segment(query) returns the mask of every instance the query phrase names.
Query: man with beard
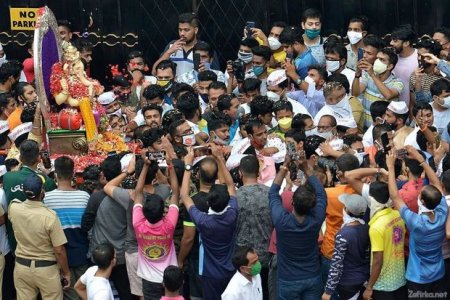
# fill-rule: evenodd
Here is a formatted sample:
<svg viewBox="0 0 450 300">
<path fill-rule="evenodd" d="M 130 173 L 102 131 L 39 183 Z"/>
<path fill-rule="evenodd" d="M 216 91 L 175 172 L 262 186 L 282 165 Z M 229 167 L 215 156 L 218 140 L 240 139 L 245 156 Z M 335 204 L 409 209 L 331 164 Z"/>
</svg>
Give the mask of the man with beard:
<svg viewBox="0 0 450 300">
<path fill-rule="evenodd" d="M 130 107 L 137 107 L 139 102 L 139 96 L 141 95 L 142 87 L 143 82 L 145 77 L 144 72 L 149 69 L 145 62 L 142 51 L 133 51 L 128 54 L 127 65 L 127 71 L 131 76 L 132 82 L 131 91 L 129 97 L 129 103 Z M 146 78 L 151 81 L 153 81 L 149 83 L 156 83 L 152 77 L 147 76 Z"/>
<path fill-rule="evenodd" d="M 398 57 L 398 61 L 394 68 L 393 72 L 403 83 L 404 87 L 408 86 L 410 77 L 413 72 L 417 69 L 418 65 L 418 55 L 417 50 L 413 48 L 413 44 L 416 38 L 416 35 L 409 24 L 407 24 L 399 27 L 392 32 L 391 35 L 392 40 L 391 40 L 390 44 L 394 49 Z M 408 91 L 405 87 L 399 99 L 409 104 L 410 100 L 410 96 Z"/>
<path fill-rule="evenodd" d="M 23 111 L 24 107 L 29 106 L 36 106 L 37 96 L 34 86 L 26 82 L 20 82 L 16 85 L 14 93 L 17 104 L 17 108 L 9 115 L 8 120 L 9 130 L 12 131 L 13 129 L 21 124 L 20 117 Z"/>
<path fill-rule="evenodd" d="M 178 31 L 180 39 L 172 41 L 166 47 L 163 54 L 154 64 L 154 71 L 156 70 L 159 63 L 164 60 L 170 60 L 176 63 L 176 73 L 181 75 L 188 72 L 194 68 L 193 59 L 193 49 L 199 40 L 197 38 L 199 27 L 199 20 L 195 13 L 182 13 L 178 19 Z M 214 55 L 211 67 L 213 69 L 219 69 L 217 55 Z"/>
<path fill-rule="evenodd" d="M 71 25 L 70 21 L 66 20 L 58 20 L 57 22 L 58 26 L 58 30 L 62 41 L 70 42 L 72 38 L 72 34 Z"/>
<path fill-rule="evenodd" d="M 177 64 L 169 60 L 164 60 L 159 62 L 156 66 L 156 80 L 157 78 L 156 84 L 164 88 L 165 92 L 164 98 L 164 102 L 170 105 L 174 104 L 173 103 L 172 86 L 174 82 L 175 77 L 177 73 Z"/>
<path fill-rule="evenodd" d="M 181 96 L 178 102 L 177 108 L 184 116 L 184 117 L 189 124 L 195 134 L 202 132 L 207 134 L 207 122 L 202 118 L 202 114 L 197 94 L 190 93 L 186 93 Z"/>
<path fill-rule="evenodd" d="M 226 158 L 228 157 L 231 151 L 232 147 L 228 146 L 230 139 L 230 127 L 225 119 L 216 118 L 211 120 L 208 124 L 208 128 L 211 141 L 219 147 Z"/>
<path fill-rule="evenodd" d="M 413 128 L 406 126 L 406 122 L 408 118 L 408 108 L 405 102 L 400 101 L 396 102 L 391 102 L 387 108 L 386 113 L 384 117 L 385 123 L 388 124 L 395 133 L 394 134 L 393 142 L 396 149 L 400 149 L 404 147 L 405 142 L 406 138 L 413 130 Z"/>
<path fill-rule="evenodd" d="M 398 58 L 392 49 L 388 48 L 384 48 L 378 51 L 370 44 L 368 42 L 366 37 L 365 44 L 364 58 L 358 63 L 358 67 L 355 76 L 352 87 L 352 96 L 360 96 L 360 98 L 364 108 L 364 126 L 365 128 L 369 127 L 372 123 L 370 112 L 370 107 L 372 103 L 379 100 L 388 101 L 398 101 L 400 94 L 404 87 L 403 82 L 392 74 L 392 72 L 397 62 Z M 373 50 L 377 51 L 376 58 L 373 63 L 368 60 L 369 56 L 373 56 Z M 361 71 L 365 71 L 363 75 Z"/>
</svg>

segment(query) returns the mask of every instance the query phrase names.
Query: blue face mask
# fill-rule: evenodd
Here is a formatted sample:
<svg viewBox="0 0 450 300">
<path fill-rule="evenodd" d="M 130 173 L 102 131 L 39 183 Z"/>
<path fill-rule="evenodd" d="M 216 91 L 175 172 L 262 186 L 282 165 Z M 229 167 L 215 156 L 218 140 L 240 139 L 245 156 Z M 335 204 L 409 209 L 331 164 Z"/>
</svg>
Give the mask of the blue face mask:
<svg viewBox="0 0 450 300">
<path fill-rule="evenodd" d="M 254 72 L 255 76 L 260 76 L 263 72 L 264 74 L 265 69 L 264 66 L 254 66 L 252 67 L 253 71 L 253 74 Z"/>
<path fill-rule="evenodd" d="M 320 29 L 306 29 L 305 32 L 306 36 L 310 39 L 314 39 L 318 36 L 320 35 Z"/>
</svg>

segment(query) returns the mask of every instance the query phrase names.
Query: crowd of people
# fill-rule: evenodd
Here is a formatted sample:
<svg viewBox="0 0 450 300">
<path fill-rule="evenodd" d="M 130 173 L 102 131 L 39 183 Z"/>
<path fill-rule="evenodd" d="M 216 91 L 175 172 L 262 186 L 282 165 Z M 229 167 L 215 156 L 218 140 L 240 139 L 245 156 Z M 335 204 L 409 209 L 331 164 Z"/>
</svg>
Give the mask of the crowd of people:
<svg viewBox="0 0 450 300">
<path fill-rule="evenodd" d="M 322 17 L 316 9 L 306 9 L 298 27 L 276 21 L 268 33 L 247 23 L 237 54 L 221 71 L 217 54 L 208 43 L 198 39 L 199 23 L 196 14 L 186 13 L 178 16 L 179 39 L 170 42 L 154 65 L 148 65 L 141 51 L 130 52 L 124 73 L 114 69 L 109 89 L 97 98 L 108 116 L 108 130 L 139 146 L 133 152 L 111 151 L 100 165 L 90 165 L 77 175 L 75 161 L 63 154 L 48 165 L 41 153 L 45 133 L 34 83 L 33 57 L 19 63 L 0 47 L 0 172 L 3 187 L 0 191 L 0 269 L 4 299 L 92 299 L 122 299 L 256 300 L 261 299 L 446 299 L 450 289 L 450 222 L 447 218 L 450 201 L 450 29 L 442 28 L 418 38 L 410 25 L 401 25 L 383 38 L 368 32 L 368 19 L 362 16 L 349 19 L 346 39 L 336 35 L 321 37 Z M 72 41 L 71 24 L 65 21 L 58 22 L 61 38 L 77 47 L 88 73 L 93 45 L 83 36 Z"/>
</svg>

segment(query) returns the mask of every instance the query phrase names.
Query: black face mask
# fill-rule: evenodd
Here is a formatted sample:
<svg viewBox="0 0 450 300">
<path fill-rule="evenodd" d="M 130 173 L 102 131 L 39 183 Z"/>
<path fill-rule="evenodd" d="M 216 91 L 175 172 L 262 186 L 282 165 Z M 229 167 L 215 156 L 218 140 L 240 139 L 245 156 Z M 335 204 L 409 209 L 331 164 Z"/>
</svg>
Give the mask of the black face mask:
<svg viewBox="0 0 450 300">
<path fill-rule="evenodd" d="M 396 123 L 391 123 L 393 124 L 387 123 L 385 124 L 388 124 L 390 126 L 391 130 L 396 131 L 397 130 L 397 126 Z"/>
</svg>

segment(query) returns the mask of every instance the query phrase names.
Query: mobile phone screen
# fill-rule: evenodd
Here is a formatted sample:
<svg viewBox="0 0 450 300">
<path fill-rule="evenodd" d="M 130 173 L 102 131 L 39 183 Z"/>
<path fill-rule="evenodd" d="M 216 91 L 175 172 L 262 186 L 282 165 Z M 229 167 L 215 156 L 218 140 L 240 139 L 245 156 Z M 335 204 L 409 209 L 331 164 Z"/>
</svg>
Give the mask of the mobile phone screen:
<svg viewBox="0 0 450 300">
<path fill-rule="evenodd" d="M 358 58 L 357 58 L 359 62 L 363 57 L 364 53 L 364 52 L 363 48 L 358 48 Z"/>
<path fill-rule="evenodd" d="M 194 70 L 198 71 L 200 67 L 200 55 L 199 53 L 195 53 L 194 52 L 193 57 Z"/>
</svg>

